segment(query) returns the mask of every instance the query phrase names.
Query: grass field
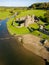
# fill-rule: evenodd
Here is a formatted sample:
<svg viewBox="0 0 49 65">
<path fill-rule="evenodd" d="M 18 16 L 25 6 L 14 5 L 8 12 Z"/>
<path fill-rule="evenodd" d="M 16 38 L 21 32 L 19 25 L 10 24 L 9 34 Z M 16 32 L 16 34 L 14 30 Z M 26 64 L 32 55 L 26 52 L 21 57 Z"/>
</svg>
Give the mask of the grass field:
<svg viewBox="0 0 49 65">
<path fill-rule="evenodd" d="M 12 17 L 12 13 L 9 12 L 11 11 L 15 13 L 16 12 L 21 13 L 19 12 L 23 12 L 27 10 L 25 8 L 23 11 L 23 9 L 11 8 L 13 7 L 9 8 L 8 7 L 6 8 L 2 7 L 4 8 L 0 7 L 0 19 L 4 19 L 9 17 L 9 19 L 11 15 Z M 14 15 L 15 14 L 13 14 L 13 15 Z"/>
<path fill-rule="evenodd" d="M 34 35 L 39 36 L 40 33 L 42 36 L 42 38 L 46 38 L 49 39 L 48 35 L 42 33 L 36 30 L 32 32 L 31 32 L 25 27 L 18 28 L 15 26 L 19 25 L 15 22 L 14 21 L 14 26 L 10 24 L 12 24 L 12 20 L 13 22 L 15 18 L 12 18 L 12 19 L 7 22 L 7 26 L 10 33 L 10 34 L 14 35 L 12 34 L 18 34 L 16 35 L 23 34 L 29 34 L 29 33 Z M 33 14 L 39 17 L 40 16 L 44 17 L 44 15 L 45 11 L 43 10 L 26 10 L 28 11 L 21 12 L 16 18 L 20 18 L 20 17 L 28 15 L 28 14 L 33 15 Z M 35 29 L 38 29 L 39 27 L 37 23 L 35 23 L 28 26 L 31 27 Z M 39 24 L 44 24 L 44 22 L 40 21 L 39 20 Z M 48 25 L 48 27 L 49 27 L 49 26 Z"/>
<path fill-rule="evenodd" d="M 48 25 L 46 26 L 44 27 L 49 30 L 49 25 Z"/>
<path fill-rule="evenodd" d="M 22 11 L 18 16 L 16 16 L 16 18 L 20 18 L 20 17 L 25 16 L 27 15 L 30 14 L 30 15 L 33 15 L 33 14 L 39 17 L 40 16 L 44 17 L 44 13 L 46 12 L 44 10 L 27 10 L 27 11 Z M 21 29 L 21 31 L 22 33 L 26 33 L 27 30 L 25 32 L 24 31 L 22 32 L 22 30 L 27 29 L 24 27 L 18 29 L 18 28 L 15 27 L 11 25 L 10 24 L 15 20 L 11 21 L 13 19 L 9 20 L 9 23 L 8 24 L 10 25 L 10 29 L 13 30 L 13 34 L 16 32 L 16 35 L 18 33 L 20 34 L 20 32 L 18 30 Z M 37 28 L 38 26 L 37 24 L 34 24 L 30 26 L 33 26 L 34 28 Z M 15 24 L 15 26 L 17 26 L 17 24 L 16 23 L 14 23 Z M 14 30 L 13 29 L 14 29 Z M 15 30 L 15 31 L 14 31 Z M 11 33 L 12 33 L 12 32 Z"/>
<path fill-rule="evenodd" d="M 25 34 L 29 33 L 29 31 L 26 27 L 18 28 L 11 25 L 11 24 L 14 19 L 13 17 L 8 23 L 7 21 L 7 27 L 9 31 L 12 35 L 15 34 Z"/>
<path fill-rule="evenodd" d="M 9 17 L 9 12 L 0 12 L 0 19 L 4 19 Z"/>
<path fill-rule="evenodd" d="M 29 10 L 22 12 L 16 17 L 19 18 L 23 16 L 30 15 L 34 15 L 40 17 L 40 16 L 44 17 L 44 13 L 47 11 L 41 10 Z"/>
</svg>

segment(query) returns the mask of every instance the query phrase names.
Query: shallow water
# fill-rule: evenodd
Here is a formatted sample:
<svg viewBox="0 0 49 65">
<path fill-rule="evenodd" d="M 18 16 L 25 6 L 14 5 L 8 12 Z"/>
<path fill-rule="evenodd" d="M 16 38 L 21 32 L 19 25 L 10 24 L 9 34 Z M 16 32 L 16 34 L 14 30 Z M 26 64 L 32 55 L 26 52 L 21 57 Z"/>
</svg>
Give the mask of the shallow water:
<svg viewBox="0 0 49 65">
<path fill-rule="evenodd" d="M 34 54 L 28 50 L 23 47 L 22 43 L 20 43 L 13 37 L 9 34 L 6 26 L 7 18 L 6 20 L 0 21 L 0 65 L 45 65 L 45 61 L 40 57 Z"/>
</svg>

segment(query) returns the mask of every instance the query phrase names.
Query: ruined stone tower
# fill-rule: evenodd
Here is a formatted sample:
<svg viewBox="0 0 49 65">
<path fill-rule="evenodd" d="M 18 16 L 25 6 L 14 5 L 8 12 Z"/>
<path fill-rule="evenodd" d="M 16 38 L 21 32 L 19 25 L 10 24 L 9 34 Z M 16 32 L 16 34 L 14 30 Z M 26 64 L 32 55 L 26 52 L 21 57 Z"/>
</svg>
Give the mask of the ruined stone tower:
<svg viewBox="0 0 49 65">
<path fill-rule="evenodd" d="M 24 24 L 25 27 L 28 27 L 28 25 L 34 23 L 34 15 L 31 16 L 29 15 L 27 16 L 26 17 Z"/>
</svg>

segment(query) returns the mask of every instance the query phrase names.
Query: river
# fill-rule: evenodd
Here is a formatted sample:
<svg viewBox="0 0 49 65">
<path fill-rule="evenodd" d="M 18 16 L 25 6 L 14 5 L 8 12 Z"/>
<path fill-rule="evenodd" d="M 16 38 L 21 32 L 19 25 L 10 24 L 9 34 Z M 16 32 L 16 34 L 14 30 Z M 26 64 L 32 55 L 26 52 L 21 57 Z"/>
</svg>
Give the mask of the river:
<svg viewBox="0 0 49 65">
<path fill-rule="evenodd" d="M 7 29 L 6 22 L 9 20 L 7 19 L 0 21 L 0 65 L 45 65 L 45 61 L 40 57 L 31 52 L 23 47 L 23 45 L 17 41 L 14 37 L 9 34 Z"/>
</svg>

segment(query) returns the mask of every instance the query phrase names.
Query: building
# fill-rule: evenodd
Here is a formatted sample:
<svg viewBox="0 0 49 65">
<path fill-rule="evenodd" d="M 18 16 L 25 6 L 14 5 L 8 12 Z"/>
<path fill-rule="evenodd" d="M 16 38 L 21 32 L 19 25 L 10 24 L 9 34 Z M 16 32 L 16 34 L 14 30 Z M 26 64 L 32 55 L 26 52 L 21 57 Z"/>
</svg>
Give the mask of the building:
<svg viewBox="0 0 49 65">
<path fill-rule="evenodd" d="M 28 15 L 27 16 L 19 18 L 16 19 L 16 24 L 17 22 L 19 27 L 23 27 L 23 26 L 27 27 L 31 24 L 32 24 L 36 21 L 36 22 L 39 21 L 37 18 L 35 20 L 35 16 L 33 14 L 32 16 Z"/>
</svg>

